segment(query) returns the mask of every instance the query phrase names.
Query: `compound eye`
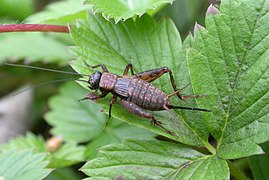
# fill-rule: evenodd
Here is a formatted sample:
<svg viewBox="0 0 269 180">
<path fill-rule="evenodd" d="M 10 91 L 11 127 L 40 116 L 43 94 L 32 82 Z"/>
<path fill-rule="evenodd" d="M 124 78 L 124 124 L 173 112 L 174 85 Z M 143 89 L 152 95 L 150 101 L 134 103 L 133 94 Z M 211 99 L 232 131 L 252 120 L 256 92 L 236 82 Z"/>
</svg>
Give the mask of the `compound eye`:
<svg viewBox="0 0 269 180">
<path fill-rule="evenodd" d="M 90 78 L 89 81 L 90 85 L 94 88 L 92 89 L 98 89 L 101 76 L 102 75 L 101 72 L 97 71 L 98 72 L 93 73 Z"/>
</svg>

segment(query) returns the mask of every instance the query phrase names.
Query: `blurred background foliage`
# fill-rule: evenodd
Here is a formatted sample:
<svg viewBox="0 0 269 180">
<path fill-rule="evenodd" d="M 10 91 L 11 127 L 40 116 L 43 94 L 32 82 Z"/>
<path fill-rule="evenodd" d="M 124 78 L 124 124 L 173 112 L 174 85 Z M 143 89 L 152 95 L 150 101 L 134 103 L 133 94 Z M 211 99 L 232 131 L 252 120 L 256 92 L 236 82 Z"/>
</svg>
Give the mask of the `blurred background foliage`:
<svg viewBox="0 0 269 180">
<path fill-rule="evenodd" d="M 37 84 L 60 79 L 70 78 L 70 76 L 64 74 L 47 72 L 38 70 L 23 68 L 11 67 L 3 64 L 7 62 L 22 64 L 25 63 L 35 66 L 72 71 L 68 62 L 76 58 L 67 48 L 74 45 L 69 34 L 45 33 L 0 33 L 0 97 L 4 97 L 25 84 Z M 66 25 L 76 23 L 72 17 L 68 12 L 72 11 L 77 17 L 86 18 L 85 8 L 73 8 L 73 10 L 64 8 L 67 3 L 74 4 L 74 7 L 82 5 L 82 1 L 74 0 L 65 1 L 49 0 L 0 0 L 0 24 L 5 24 L 31 22 L 38 23 L 38 19 L 43 23 L 62 24 Z M 195 21 L 204 26 L 204 19 L 207 7 L 212 3 L 218 4 L 218 2 L 211 0 L 177 0 L 171 5 L 169 4 L 163 7 L 155 16 L 156 20 L 164 17 L 168 17 L 172 18 L 178 29 L 183 39 L 194 29 Z M 48 99 L 59 92 L 60 83 L 51 83 L 34 89 L 34 98 L 29 131 L 42 135 L 45 139 L 49 137 L 49 132 L 51 128 L 44 119 L 43 116 L 49 110 L 48 105 Z M 70 168 L 62 168 L 53 172 L 47 179 L 62 179 L 58 177 L 68 177 L 71 179 L 80 179 Z M 57 13 L 61 15 L 65 13 L 68 15 L 56 17 Z M 82 166 L 78 165 L 76 169 Z M 49 14 L 53 14 L 52 18 Z"/>
</svg>

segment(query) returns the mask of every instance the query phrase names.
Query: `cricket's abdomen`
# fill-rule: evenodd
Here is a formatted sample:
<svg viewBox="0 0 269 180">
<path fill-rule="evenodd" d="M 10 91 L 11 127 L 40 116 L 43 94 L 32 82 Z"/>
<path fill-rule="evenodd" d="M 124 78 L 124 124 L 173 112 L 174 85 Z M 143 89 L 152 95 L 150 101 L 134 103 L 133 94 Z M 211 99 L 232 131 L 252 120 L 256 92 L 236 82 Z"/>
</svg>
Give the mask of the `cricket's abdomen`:
<svg viewBox="0 0 269 180">
<path fill-rule="evenodd" d="M 128 96 L 127 100 L 141 107 L 141 108 L 154 111 L 161 110 L 164 108 L 162 107 L 170 102 L 167 101 L 169 101 L 165 93 L 156 87 L 145 81 L 137 78 L 132 78 L 130 82 L 129 83 L 128 92 L 129 96 Z"/>
</svg>

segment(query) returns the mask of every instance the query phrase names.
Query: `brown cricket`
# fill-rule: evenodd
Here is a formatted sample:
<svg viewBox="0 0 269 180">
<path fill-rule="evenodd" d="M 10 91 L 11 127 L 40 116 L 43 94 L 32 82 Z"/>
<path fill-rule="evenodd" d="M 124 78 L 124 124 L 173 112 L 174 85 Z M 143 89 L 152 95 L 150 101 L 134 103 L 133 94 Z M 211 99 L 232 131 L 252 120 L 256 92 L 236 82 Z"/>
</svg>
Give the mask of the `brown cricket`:
<svg viewBox="0 0 269 180">
<path fill-rule="evenodd" d="M 172 72 L 168 67 L 164 67 L 156 69 L 146 71 L 135 74 L 134 75 L 132 63 L 127 65 L 124 72 L 122 76 L 111 73 L 110 74 L 105 65 L 101 64 L 94 66 L 89 66 L 90 68 L 94 68 L 101 67 L 103 72 L 98 71 L 89 76 L 89 75 L 50 69 L 25 65 L 5 63 L 6 65 L 13 66 L 30 68 L 54 72 L 61 73 L 85 76 L 89 77 L 89 81 L 83 80 L 79 80 L 90 84 L 89 88 L 92 90 L 100 90 L 101 94 L 99 95 L 95 92 L 90 93 L 85 96 L 82 100 L 89 99 L 95 101 L 106 96 L 108 94 L 112 92 L 113 96 L 110 102 L 109 117 L 111 117 L 111 112 L 113 104 L 115 103 L 118 96 L 121 100 L 120 101 L 123 106 L 130 112 L 143 117 L 151 119 L 151 125 L 157 125 L 170 134 L 175 135 L 174 133 L 166 129 L 162 124 L 162 122 L 156 120 L 152 114 L 152 113 L 146 111 L 146 110 L 157 111 L 175 109 L 195 110 L 199 111 L 210 112 L 210 110 L 197 108 L 186 107 L 176 106 L 171 104 L 169 100 L 173 95 L 177 95 L 183 101 L 188 98 L 196 98 L 204 96 L 202 95 L 181 95 L 180 92 L 181 91 L 191 84 L 189 84 L 184 87 L 180 89 L 177 89 Z M 170 81 L 174 91 L 173 93 L 167 95 L 162 91 L 149 83 L 157 79 L 165 73 L 169 73 Z M 23 90 L 14 94 L 15 95 L 25 91 L 31 88 L 38 87 L 38 86 L 48 84 L 48 82 L 46 82 Z M 50 83 L 65 81 L 70 79 L 60 79 L 62 80 L 51 81 Z M 130 69 L 132 76 L 127 76 Z"/>
<path fill-rule="evenodd" d="M 176 94 L 181 100 L 188 98 L 194 98 L 201 97 L 201 95 L 191 95 L 185 96 L 180 94 L 179 92 L 186 88 L 188 85 L 180 89 L 177 89 L 172 72 L 169 68 L 165 67 L 160 68 L 146 71 L 135 74 L 134 75 L 132 63 L 127 65 L 122 76 L 110 73 L 104 64 L 100 64 L 95 66 L 88 66 L 92 68 L 102 67 L 102 72 L 98 71 L 93 73 L 90 77 L 86 82 L 90 84 L 89 88 L 92 90 L 100 90 L 101 94 L 99 95 L 95 92 L 87 94 L 82 100 L 86 100 L 89 99 L 95 101 L 106 96 L 107 94 L 112 93 L 113 96 L 109 104 L 109 117 L 111 117 L 111 112 L 113 104 L 116 102 L 117 98 L 121 98 L 120 99 L 122 106 L 132 113 L 143 117 L 151 119 L 151 124 L 156 125 L 160 127 L 167 132 L 172 135 L 174 135 L 174 133 L 164 127 L 161 122 L 155 119 L 152 113 L 145 111 L 148 110 L 153 111 L 157 111 L 175 109 L 195 110 L 209 112 L 211 110 L 196 108 L 175 106 L 170 103 L 169 98 Z M 169 73 L 170 81 L 173 88 L 174 92 L 168 95 L 150 83 L 155 80 L 161 76 L 166 73 Z M 130 69 L 132 76 L 127 76 Z"/>
</svg>

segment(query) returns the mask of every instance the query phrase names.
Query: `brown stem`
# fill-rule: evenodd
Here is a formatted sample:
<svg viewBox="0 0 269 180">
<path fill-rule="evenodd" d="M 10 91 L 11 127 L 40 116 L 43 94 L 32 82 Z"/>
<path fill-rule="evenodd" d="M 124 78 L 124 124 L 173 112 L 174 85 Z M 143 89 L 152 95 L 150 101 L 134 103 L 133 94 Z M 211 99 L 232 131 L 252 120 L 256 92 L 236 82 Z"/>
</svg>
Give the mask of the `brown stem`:
<svg viewBox="0 0 269 180">
<path fill-rule="evenodd" d="M 56 32 L 69 33 L 69 29 L 68 26 L 51 25 L 45 24 L 9 24 L 7 25 L 0 25 L 0 33 L 7 32 L 34 32 L 32 31 L 39 32 Z"/>
</svg>

